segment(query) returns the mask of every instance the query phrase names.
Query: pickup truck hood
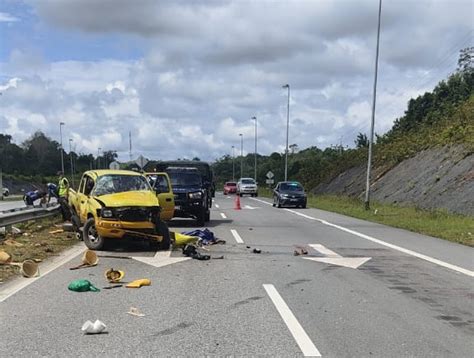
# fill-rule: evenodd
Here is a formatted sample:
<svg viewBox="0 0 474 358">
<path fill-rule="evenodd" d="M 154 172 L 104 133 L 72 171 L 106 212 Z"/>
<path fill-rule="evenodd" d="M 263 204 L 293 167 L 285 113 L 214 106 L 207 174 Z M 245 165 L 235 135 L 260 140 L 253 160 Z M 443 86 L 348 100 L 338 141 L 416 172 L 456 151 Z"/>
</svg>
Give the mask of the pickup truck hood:
<svg viewBox="0 0 474 358">
<path fill-rule="evenodd" d="M 110 194 L 103 195 L 95 197 L 97 201 L 104 203 L 106 207 L 116 207 L 139 206 L 143 207 L 154 206 L 158 206 L 158 200 L 155 193 L 151 191 L 132 191 L 128 192 L 125 192 Z"/>
</svg>

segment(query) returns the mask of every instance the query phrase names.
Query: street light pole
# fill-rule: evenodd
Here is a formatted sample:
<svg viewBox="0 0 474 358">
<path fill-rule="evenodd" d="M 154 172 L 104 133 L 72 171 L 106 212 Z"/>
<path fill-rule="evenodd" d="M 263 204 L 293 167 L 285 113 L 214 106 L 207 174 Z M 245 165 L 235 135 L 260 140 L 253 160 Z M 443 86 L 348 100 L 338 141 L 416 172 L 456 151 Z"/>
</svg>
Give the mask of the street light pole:
<svg viewBox="0 0 474 358">
<path fill-rule="evenodd" d="M 255 115 L 252 119 L 255 120 L 255 150 L 254 167 L 254 180 L 257 181 L 257 119 Z"/>
<path fill-rule="evenodd" d="M 381 14 L 382 0 L 379 0 L 378 22 L 377 33 L 376 51 L 375 66 L 375 70 L 373 90 L 372 113 L 371 120 L 371 124 L 368 154 L 367 175 L 366 180 L 365 203 L 365 209 L 368 210 L 370 209 L 370 177 L 371 173 L 372 153 L 372 149 L 374 137 L 375 112 L 376 106 L 376 99 L 377 79 L 378 69 L 379 47 L 380 34 Z"/>
<path fill-rule="evenodd" d="M 62 126 L 66 124 L 64 122 L 60 122 L 60 140 L 61 158 L 61 170 L 64 175 L 64 163 L 63 150 L 62 133 Z"/>
<path fill-rule="evenodd" d="M 232 168 L 233 178 L 232 176 L 234 183 L 235 181 L 235 156 L 234 151 L 235 147 L 236 146 L 232 145 Z"/>
<path fill-rule="evenodd" d="M 74 175 L 73 158 L 72 151 L 71 146 L 72 148 L 71 142 L 72 144 L 73 139 L 70 138 L 69 141 L 70 159 L 71 172 L 72 188 L 76 187 L 75 186 L 74 179 Z"/>
<path fill-rule="evenodd" d="M 239 135 L 241 138 L 241 157 L 240 174 L 240 178 L 244 177 L 243 176 L 243 134 L 239 134 Z"/>
<path fill-rule="evenodd" d="M 102 148 L 100 147 L 98 148 L 97 163 L 97 169 L 100 169 L 100 152 Z"/>
<path fill-rule="evenodd" d="M 288 90 L 287 110 L 287 124 L 286 141 L 285 160 L 285 181 L 287 181 L 288 175 L 288 152 L 289 132 L 289 120 L 290 100 L 290 85 L 288 84 L 285 85 L 281 87 L 283 88 L 287 88 Z"/>
</svg>

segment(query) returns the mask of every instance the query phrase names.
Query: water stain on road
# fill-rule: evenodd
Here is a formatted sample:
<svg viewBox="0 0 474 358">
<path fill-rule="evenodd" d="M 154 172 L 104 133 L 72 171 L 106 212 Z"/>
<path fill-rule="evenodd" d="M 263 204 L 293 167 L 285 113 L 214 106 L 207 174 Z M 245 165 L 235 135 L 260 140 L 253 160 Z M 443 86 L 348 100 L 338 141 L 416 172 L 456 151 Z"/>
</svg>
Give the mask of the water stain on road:
<svg viewBox="0 0 474 358">
<path fill-rule="evenodd" d="M 296 280 L 286 284 L 286 287 L 290 287 L 294 285 L 303 284 L 301 283 L 311 282 L 311 279 L 300 279 Z"/>
<path fill-rule="evenodd" d="M 231 306 L 234 308 L 250 303 L 250 302 L 259 300 L 263 298 L 262 296 L 253 296 L 241 301 L 235 303 Z"/>
</svg>

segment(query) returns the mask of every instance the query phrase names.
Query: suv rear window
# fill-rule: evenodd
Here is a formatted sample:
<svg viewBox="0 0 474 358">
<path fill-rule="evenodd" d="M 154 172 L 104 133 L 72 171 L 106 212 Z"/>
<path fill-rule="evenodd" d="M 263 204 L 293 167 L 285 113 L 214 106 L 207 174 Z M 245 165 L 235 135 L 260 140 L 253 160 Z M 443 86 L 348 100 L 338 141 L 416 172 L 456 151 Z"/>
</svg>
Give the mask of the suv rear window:
<svg viewBox="0 0 474 358">
<path fill-rule="evenodd" d="M 244 179 L 240 182 L 243 184 L 255 184 L 255 181 L 252 179 Z"/>
</svg>

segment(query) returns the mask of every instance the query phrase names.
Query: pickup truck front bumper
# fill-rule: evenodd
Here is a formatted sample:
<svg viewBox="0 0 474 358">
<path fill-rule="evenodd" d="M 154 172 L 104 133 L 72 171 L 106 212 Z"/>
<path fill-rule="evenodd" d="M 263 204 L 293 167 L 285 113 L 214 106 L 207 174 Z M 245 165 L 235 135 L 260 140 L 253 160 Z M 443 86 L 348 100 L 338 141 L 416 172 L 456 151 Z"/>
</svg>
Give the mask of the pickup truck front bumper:
<svg viewBox="0 0 474 358">
<path fill-rule="evenodd" d="M 100 219 L 96 225 L 96 229 L 99 235 L 105 237 L 105 238 L 120 239 L 124 238 L 125 236 L 135 238 L 146 238 L 161 241 L 162 237 L 156 234 L 155 227 L 154 223 L 149 221 L 139 222 L 132 222 L 113 220 Z"/>
</svg>

